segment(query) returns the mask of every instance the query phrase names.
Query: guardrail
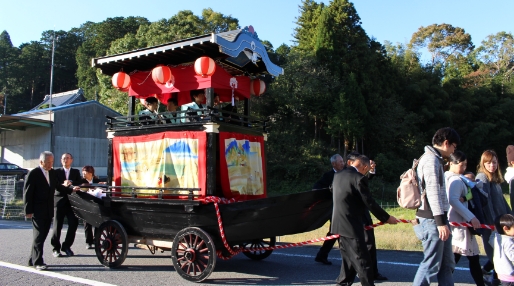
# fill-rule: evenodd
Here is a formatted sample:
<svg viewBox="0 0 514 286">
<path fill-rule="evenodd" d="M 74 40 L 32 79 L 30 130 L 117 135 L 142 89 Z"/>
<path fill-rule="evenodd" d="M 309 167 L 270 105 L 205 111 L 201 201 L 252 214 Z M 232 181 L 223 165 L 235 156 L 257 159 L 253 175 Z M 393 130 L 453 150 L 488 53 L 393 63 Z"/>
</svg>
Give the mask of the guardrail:
<svg viewBox="0 0 514 286">
<path fill-rule="evenodd" d="M 247 116 L 237 113 L 210 108 L 202 109 L 160 113 L 151 115 L 145 114 L 115 117 L 105 116 L 108 120 L 106 123 L 107 129 L 111 131 L 133 129 L 138 129 L 154 127 L 172 126 L 180 126 L 203 125 L 209 122 L 223 123 L 231 124 L 263 132 L 267 132 L 269 127 L 269 119 L 260 119 L 255 117 Z"/>
</svg>

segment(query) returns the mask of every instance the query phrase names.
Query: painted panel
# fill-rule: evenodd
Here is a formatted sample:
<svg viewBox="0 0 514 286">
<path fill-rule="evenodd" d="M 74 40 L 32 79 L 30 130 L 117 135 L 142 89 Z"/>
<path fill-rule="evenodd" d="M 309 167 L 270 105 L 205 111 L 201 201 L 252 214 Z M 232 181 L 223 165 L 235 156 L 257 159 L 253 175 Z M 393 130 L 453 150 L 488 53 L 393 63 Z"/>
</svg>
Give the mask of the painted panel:
<svg viewBox="0 0 514 286">
<path fill-rule="evenodd" d="M 236 133 L 226 132 L 220 132 L 220 170 L 221 182 L 223 193 L 226 198 L 236 198 L 242 200 L 266 197 L 266 185 L 264 149 L 264 140 L 263 136 L 254 136 Z"/>
<path fill-rule="evenodd" d="M 206 134 L 203 132 L 182 131 L 178 132 L 163 132 L 149 135 L 114 137 L 113 143 L 114 182 L 116 186 L 183 188 L 201 188 L 201 194 L 205 194 L 206 168 Z"/>
</svg>

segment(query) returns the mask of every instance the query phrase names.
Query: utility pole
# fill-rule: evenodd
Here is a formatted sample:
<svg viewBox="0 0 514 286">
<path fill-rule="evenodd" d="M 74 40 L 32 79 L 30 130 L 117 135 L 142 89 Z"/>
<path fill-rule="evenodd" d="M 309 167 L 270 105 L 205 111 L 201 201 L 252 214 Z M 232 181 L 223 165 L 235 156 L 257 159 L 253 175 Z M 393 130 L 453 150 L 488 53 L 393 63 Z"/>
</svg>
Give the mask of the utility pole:
<svg viewBox="0 0 514 286">
<path fill-rule="evenodd" d="M 7 90 L 5 90 L 4 95 L 4 110 L 3 114 L 6 115 L 6 111 L 7 99 Z"/>
<path fill-rule="evenodd" d="M 56 39 L 55 34 L 55 30 L 54 28 L 53 35 L 52 48 L 51 69 L 50 88 L 49 97 L 50 95 L 49 108 L 49 120 L 52 121 L 52 113 L 50 109 L 52 106 L 52 101 L 53 81 L 53 76 L 54 62 L 55 42 Z M 52 126 L 50 130 L 50 151 L 54 153 L 54 142 L 53 123 Z"/>
<path fill-rule="evenodd" d="M 50 88 L 49 97 L 50 95 L 49 108 L 53 107 L 52 106 L 52 100 L 53 82 L 53 77 L 54 61 L 55 43 L 55 29 L 53 32 L 52 55 L 51 60 L 51 73 L 50 84 Z"/>
</svg>

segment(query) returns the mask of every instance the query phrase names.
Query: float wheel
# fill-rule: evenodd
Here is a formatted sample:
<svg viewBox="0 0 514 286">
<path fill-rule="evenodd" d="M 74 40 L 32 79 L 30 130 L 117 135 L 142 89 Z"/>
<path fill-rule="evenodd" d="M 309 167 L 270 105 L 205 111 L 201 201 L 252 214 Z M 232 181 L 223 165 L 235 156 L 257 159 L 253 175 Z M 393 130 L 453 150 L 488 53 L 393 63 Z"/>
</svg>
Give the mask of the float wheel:
<svg viewBox="0 0 514 286">
<path fill-rule="evenodd" d="M 276 242 L 276 237 L 270 237 L 272 238 L 267 238 L 252 240 L 251 242 L 245 243 L 242 244 L 243 250 L 243 254 L 248 257 L 254 260 L 261 260 L 266 258 L 272 254 L 273 250 L 263 250 L 249 251 L 245 251 L 245 249 L 251 248 L 271 247 L 275 246 Z"/>
<path fill-rule="evenodd" d="M 213 241 L 209 234 L 199 228 L 193 227 L 188 227 L 178 232 L 174 238 L 171 253 L 172 262 L 177 273 L 184 279 L 194 282 L 200 282 L 206 279 L 212 272 L 216 263 L 216 253 Z"/>
<path fill-rule="evenodd" d="M 95 234 L 95 252 L 100 263 L 109 268 L 115 268 L 121 265 L 126 258 L 128 250 L 128 237 L 126 231 L 118 221 L 112 220 L 102 223 Z"/>
</svg>

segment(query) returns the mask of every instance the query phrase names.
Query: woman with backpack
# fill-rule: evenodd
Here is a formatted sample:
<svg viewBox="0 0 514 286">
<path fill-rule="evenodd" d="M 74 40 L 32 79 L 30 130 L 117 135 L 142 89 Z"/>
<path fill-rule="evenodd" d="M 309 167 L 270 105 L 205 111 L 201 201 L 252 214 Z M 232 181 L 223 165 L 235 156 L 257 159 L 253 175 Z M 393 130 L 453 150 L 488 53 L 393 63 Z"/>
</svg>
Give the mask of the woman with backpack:
<svg viewBox="0 0 514 286">
<path fill-rule="evenodd" d="M 467 166 L 467 160 L 466 156 L 463 152 L 456 150 L 449 158 L 450 164 L 449 171 L 445 172 L 445 180 L 446 190 L 450 206 L 448 213 L 448 220 L 451 222 L 470 222 L 474 228 L 480 228 L 480 222 L 468 208 L 468 201 L 464 201 L 460 198 L 467 196 L 470 191 L 464 182 L 461 178 L 465 171 Z M 479 247 L 475 235 L 471 234 L 470 230 L 466 227 L 457 227 L 451 226 L 452 238 L 452 248 L 456 264 L 460 260 L 461 256 L 466 256 L 469 262 L 469 267 L 471 275 L 478 286 L 485 285 L 483 279 L 479 257 Z"/>
<path fill-rule="evenodd" d="M 482 153 L 480 162 L 477 168 L 477 176 L 476 178 L 483 182 L 483 190 L 488 196 L 487 204 L 483 208 L 485 220 L 483 223 L 489 225 L 494 225 L 495 218 L 504 214 L 511 213 L 511 210 L 503 195 L 500 183 L 504 182 L 498 163 L 498 157 L 495 151 L 491 150 L 487 150 Z M 485 250 L 489 261 L 484 266 L 482 270 L 483 274 L 489 274 L 493 269 L 493 248 L 489 243 L 489 239 L 492 231 L 484 228 L 482 238 Z"/>
</svg>

